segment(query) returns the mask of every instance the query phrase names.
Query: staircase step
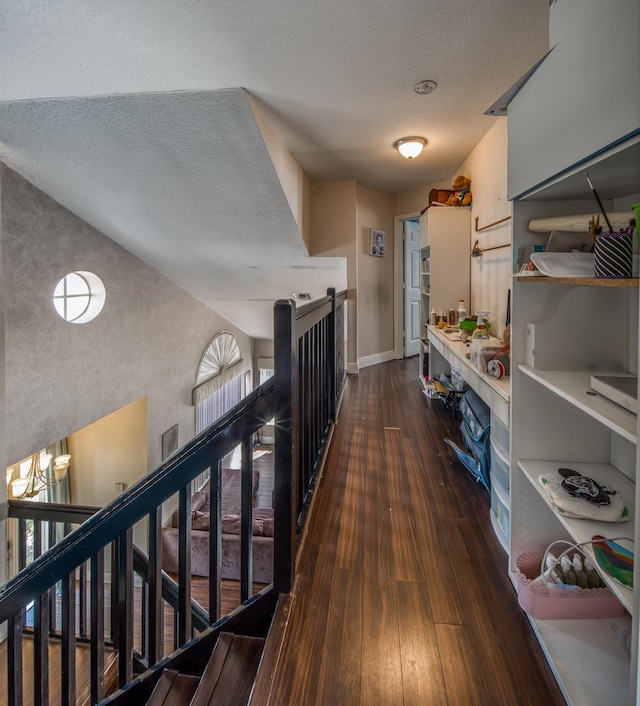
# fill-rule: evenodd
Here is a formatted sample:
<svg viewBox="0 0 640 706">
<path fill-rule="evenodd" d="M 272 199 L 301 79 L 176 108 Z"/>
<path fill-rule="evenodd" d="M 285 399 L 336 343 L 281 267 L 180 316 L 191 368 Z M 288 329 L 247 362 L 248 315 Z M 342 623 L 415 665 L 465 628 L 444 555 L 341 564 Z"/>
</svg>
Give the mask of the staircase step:
<svg viewBox="0 0 640 706">
<path fill-rule="evenodd" d="M 264 639 L 226 633 L 222 633 L 213 651 L 192 702 L 190 706 L 247 706 L 264 646 Z"/>
<path fill-rule="evenodd" d="M 164 671 L 153 692 L 146 706 L 189 706 L 200 682 L 200 677 L 181 673 L 171 670 L 164 670 Z"/>
</svg>

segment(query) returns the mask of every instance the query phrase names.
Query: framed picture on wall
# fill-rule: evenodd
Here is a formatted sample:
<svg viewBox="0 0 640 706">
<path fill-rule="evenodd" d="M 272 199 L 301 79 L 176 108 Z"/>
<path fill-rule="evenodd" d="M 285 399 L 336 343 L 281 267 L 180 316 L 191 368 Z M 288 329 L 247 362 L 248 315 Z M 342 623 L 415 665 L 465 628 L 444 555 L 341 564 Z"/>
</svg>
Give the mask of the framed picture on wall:
<svg viewBox="0 0 640 706">
<path fill-rule="evenodd" d="M 176 424 L 162 434 L 162 459 L 163 461 L 175 451 L 178 449 L 178 424 Z"/>
<path fill-rule="evenodd" d="M 370 245 L 369 254 L 378 257 L 384 257 L 385 251 L 385 232 L 380 230 L 371 229 L 370 234 Z"/>
</svg>

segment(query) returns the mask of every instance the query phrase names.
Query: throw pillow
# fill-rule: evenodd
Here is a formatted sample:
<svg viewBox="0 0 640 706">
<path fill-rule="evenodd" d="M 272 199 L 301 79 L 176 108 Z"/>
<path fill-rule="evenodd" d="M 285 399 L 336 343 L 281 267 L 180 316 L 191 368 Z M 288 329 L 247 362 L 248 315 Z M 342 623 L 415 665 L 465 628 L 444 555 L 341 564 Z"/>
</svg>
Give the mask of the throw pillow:
<svg viewBox="0 0 640 706">
<path fill-rule="evenodd" d="M 194 511 L 192 514 L 192 529 L 197 530 L 204 530 L 208 531 L 210 528 L 210 513 L 206 512 Z"/>
</svg>

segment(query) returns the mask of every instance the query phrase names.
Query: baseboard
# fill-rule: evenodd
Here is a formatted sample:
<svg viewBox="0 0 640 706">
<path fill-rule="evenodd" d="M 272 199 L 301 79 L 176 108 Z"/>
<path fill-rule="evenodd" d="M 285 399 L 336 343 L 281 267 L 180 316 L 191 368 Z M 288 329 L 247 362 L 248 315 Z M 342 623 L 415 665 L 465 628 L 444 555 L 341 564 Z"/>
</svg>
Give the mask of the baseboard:
<svg viewBox="0 0 640 706">
<path fill-rule="evenodd" d="M 349 363 L 347 366 L 347 374 L 353 375 L 357 375 L 359 372 L 359 367 L 357 363 Z"/>
<path fill-rule="evenodd" d="M 396 359 L 396 355 L 395 350 L 391 350 L 385 352 L 364 357 L 359 359 L 358 364 L 359 369 L 365 368 L 374 365 L 390 361 Z"/>
</svg>

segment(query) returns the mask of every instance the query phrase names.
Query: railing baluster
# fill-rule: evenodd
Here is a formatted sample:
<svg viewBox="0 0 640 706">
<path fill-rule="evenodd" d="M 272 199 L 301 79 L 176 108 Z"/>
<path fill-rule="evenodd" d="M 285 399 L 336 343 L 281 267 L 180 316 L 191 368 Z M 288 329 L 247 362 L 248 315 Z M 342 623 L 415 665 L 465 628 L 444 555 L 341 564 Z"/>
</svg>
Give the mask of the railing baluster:
<svg viewBox="0 0 640 706">
<path fill-rule="evenodd" d="M 181 645 L 191 638 L 191 608 L 190 604 L 191 596 L 191 535 L 192 527 L 191 504 L 191 482 L 179 490 L 179 512 L 178 543 L 179 547 L 178 568 L 178 583 L 179 589 L 178 612 L 178 640 Z"/>
<path fill-rule="evenodd" d="M 147 620 L 148 632 L 147 630 L 148 639 L 146 650 L 149 664 L 154 664 L 160 660 L 163 655 L 163 628 L 164 630 L 161 570 L 162 532 L 162 507 L 158 506 L 149 516 L 149 592 Z"/>
<path fill-rule="evenodd" d="M 221 597 L 220 584 L 222 553 L 221 503 L 221 490 L 222 460 L 217 460 L 211 464 L 210 479 L 210 520 L 209 543 L 209 622 L 213 624 L 221 615 Z"/>
<path fill-rule="evenodd" d="M 119 540 L 117 539 L 111 542 L 111 573 L 110 608 L 110 634 L 111 642 L 116 646 L 119 642 L 119 623 L 118 619 L 119 603 L 119 587 L 120 583 L 119 576 L 119 563 L 118 556 Z"/>
<path fill-rule="evenodd" d="M 118 539 L 118 614 L 117 618 L 118 626 L 118 680 L 120 688 L 130 680 L 133 670 L 133 626 L 132 622 L 133 554 L 132 546 L 133 528 L 129 527 Z"/>
<path fill-rule="evenodd" d="M 34 634 L 33 638 L 34 644 L 34 706 L 46 706 L 49 702 L 49 655 L 48 651 L 49 641 L 48 627 L 49 623 L 49 608 L 48 591 L 38 597 L 34 603 Z"/>
<path fill-rule="evenodd" d="M 57 584 L 54 584 L 49 590 L 49 631 L 55 631 L 57 623 Z M 57 523 L 50 520 L 48 530 L 49 548 L 51 548 L 55 545 L 56 539 L 56 535 Z"/>
<path fill-rule="evenodd" d="M 105 595 L 104 583 L 105 579 L 104 561 L 104 550 L 101 550 L 91 558 L 90 571 L 90 614 L 91 626 L 90 663 L 91 697 L 91 703 L 95 704 L 104 699 L 105 692 L 104 685 L 105 643 L 104 609 Z"/>
<path fill-rule="evenodd" d="M 241 568 L 240 597 L 241 602 L 246 601 L 252 594 L 253 573 L 252 560 L 252 522 L 253 518 L 252 505 L 253 490 L 252 485 L 252 438 L 245 438 L 242 443 L 241 452 L 241 547 L 240 564 Z"/>
<path fill-rule="evenodd" d="M 87 622 L 87 565 L 86 562 L 79 566 L 79 599 L 78 632 L 81 637 L 86 638 L 88 625 Z"/>
<path fill-rule="evenodd" d="M 62 633 L 61 648 L 61 700 L 62 706 L 75 706 L 76 700 L 76 626 L 75 615 L 76 593 L 76 584 L 75 569 L 62 582 L 62 606 L 61 629 Z"/>
<path fill-rule="evenodd" d="M 37 597 L 34 602 L 33 612 L 34 642 L 34 706 L 48 706 L 48 692 L 49 672 L 48 649 L 49 603 L 48 591 Z M 39 556 L 42 552 L 42 522 L 34 520 L 34 555 Z"/>
<path fill-rule="evenodd" d="M 23 702 L 22 673 L 23 668 L 22 651 L 23 625 L 23 610 L 8 619 L 7 671 L 8 685 L 8 702 L 14 706 L 22 706 Z"/>
</svg>

